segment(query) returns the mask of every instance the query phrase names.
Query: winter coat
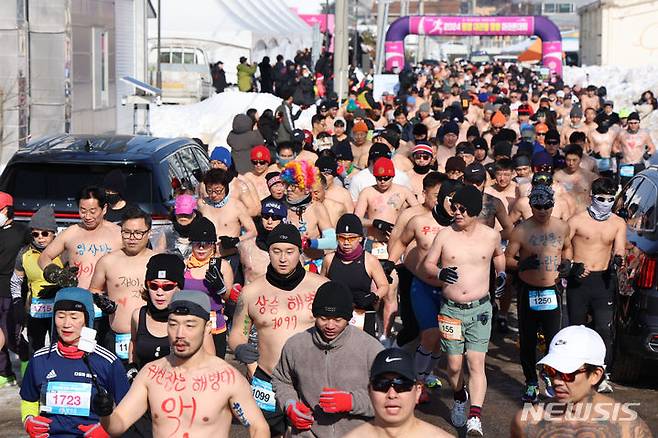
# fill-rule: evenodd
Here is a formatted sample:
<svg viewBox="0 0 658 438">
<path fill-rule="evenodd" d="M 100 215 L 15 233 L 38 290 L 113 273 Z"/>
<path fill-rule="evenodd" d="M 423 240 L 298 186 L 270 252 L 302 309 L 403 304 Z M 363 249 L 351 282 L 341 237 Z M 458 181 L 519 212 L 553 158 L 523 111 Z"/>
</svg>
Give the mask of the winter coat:
<svg viewBox="0 0 658 438">
<path fill-rule="evenodd" d="M 299 78 L 299 83 L 295 91 L 294 96 L 294 103 L 301 106 L 309 106 L 313 104 L 315 100 L 314 84 L 312 76 L 305 77 L 303 76 Z"/>
<path fill-rule="evenodd" d="M 271 66 L 268 62 L 262 62 L 259 64 L 260 74 L 261 92 L 266 93 L 273 93 L 273 70 Z"/>
<path fill-rule="evenodd" d="M 250 65 L 246 63 L 242 63 L 237 66 L 237 75 L 238 87 L 240 91 L 244 92 L 251 91 L 252 87 L 252 77 L 255 73 L 257 68 L 257 64 Z"/>
<path fill-rule="evenodd" d="M 226 76 L 225 75 L 225 71 L 216 64 L 211 68 L 211 73 L 212 77 L 213 85 L 217 93 L 222 93 L 227 86 Z"/>
<path fill-rule="evenodd" d="M 310 431 L 298 431 L 293 428 L 293 436 L 302 437 L 320 437 L 325 438 L 342 437 L 374 416 L 374 412 L 367 389 L 371 365 L 375 357 L 383 348 L 376 339 L 354 326 L 349 325 L 334 341 L 326 342 L 315 327 L 311 328 L 288 339 L 283 348 L 280 360 L 273 372 L 272 383 L 278 405 L 285 411 L 285 403 L 290 400 L 300 401 L 312 409 L 315 421 Z M 353 398 L 352 412 L 331 414 L 323 411 L 318 405 L 320 394 L 325 386 L 350 392 Z"/>
<path fill-rule="evenodd" d="M 250 153 L 253 146 L 264 144 L 264 140 L 259 131 L 252 129 L 252 119 L 245 114 L 237 114 L 233 120 L 232 131 L 228 134 L 227 141 L 232 150 L 232 157 L 236 167 L 237 171 L 241 174 L 245 173 L 251 169 Z"/>
<path fill-rule="evenodd" d="M 277 130 L 276 143 L 291 142 L 292 140 L 292 133 L 295 128 L 294 121 L 299 117 L 300 113 L 298 112 L 296 116 L 292 114 L 292 109 L 291 105 L 288 105 L 286 101 L 283 101 L 281 105 L 275 110 L 275 115 L 279 121 L 279 125 Z"/>
</svg>

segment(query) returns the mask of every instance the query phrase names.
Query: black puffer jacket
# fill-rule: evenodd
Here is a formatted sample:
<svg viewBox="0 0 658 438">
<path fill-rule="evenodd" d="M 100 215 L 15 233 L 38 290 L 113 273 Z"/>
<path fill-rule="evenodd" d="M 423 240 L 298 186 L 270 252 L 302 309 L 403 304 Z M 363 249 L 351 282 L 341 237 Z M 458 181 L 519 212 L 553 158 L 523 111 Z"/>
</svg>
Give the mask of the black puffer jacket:
<svg viewBox="0 0 658 438">
<path fill-rule="evenodd" d="M 227 138 L 227 142 L 232 149 L 232 156 L 238 173 L 243 174 L 251 169 L 250 157 L 250 153 L 253 146 L 264 144 L 264 140 L 259 131 L 252 129 L 252 121 L 250 117 L 245 114 L 239 114 L 234 117 L 232 129 Z"/>
</svg>

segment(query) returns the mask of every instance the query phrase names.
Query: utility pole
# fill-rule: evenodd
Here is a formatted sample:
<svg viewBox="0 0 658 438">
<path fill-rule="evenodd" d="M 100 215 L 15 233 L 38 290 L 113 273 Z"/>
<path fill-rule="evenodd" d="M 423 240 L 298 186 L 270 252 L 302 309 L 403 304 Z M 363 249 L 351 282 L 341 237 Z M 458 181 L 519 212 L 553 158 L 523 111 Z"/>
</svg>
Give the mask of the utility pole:
<svg viewBox="0 0 658 438">
<path fill-rule="evenodd" d="M 334 90 L 338 96 L 339 101 L 344 99 L 347 95 L 347 78 L 349 57 L 348 46 L 348 0 L 335 0 L 335 23 L 334 46 Z"/>
<path fill-rule="evenodd" d="M 158 89 L 162 89 L 162 82 L 161 59 L 161 18 L 162 14 L 161 5 L 161 0 L 158 0 L 157 26 L 157 59 L 156 82 L 156 86 Z"/>
<path fill-rule="evenodd" d="M 385 40 L 385 31 L 388 20 L 389 0 L 379 0 L 377 4 L 377 47 L 375 67 L 375 74 L 381 74 L 383 70 L 385 52 L 384 48 Z"/>
<path fill-rule="evenodd" d="M 416 62 L 417 64 L 422 61 L 425 57 L 425 49 L 426 37 L 423 35 L 418 35 L 418 45 L 416 53 Z M 424 14 L 424 0 L 420 0 L 418 8 L 418 15 L 423 16 Z"/>
</svg>

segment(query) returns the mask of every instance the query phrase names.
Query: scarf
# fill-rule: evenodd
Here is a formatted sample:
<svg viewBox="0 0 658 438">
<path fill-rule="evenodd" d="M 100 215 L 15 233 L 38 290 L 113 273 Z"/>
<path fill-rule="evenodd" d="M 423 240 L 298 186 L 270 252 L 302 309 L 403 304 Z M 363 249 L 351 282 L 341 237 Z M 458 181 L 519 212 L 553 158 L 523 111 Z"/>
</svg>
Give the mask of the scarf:
<svg viewBox="0 0 658 438">
<path fill-rule="evenodd" d="M 308 196 L 300 200 L 295 202 L 291 201 L 285 196 L 284 200 L 288 208 L 299 215 L 300 217 L 311 202 L 313 197 L 309 194 Z"/>
<path fill-rule="evenodd" d="M 266 278 L 267 282 L 273 286 L 281 290 L 290 291 L 296 288 L 302 281 L 305 277 L 306 271 L 300 262 L 291 274 L 286 275 L 282 275 L 275 271 L 271 264 L 267 266 Z"/>
<path fill-rule="evenodd" d="M 168 307 L 163 309 L 159 309 L 154 305 L 149 297 L 147 301 L 147 312 L 155 321 L 160 322 L 167 322 L 169 313 L 170 313 Z"/>
<path fill-rule="evenodd" d="M 587 209 L 588 212 L 593 219 L 597 221 L 605 221 L 611 216 L 612 212 L 612 207 L 615 201 L 609 202 L 603 202 L 597 201 L 593 196 L 591 205 Z"/>
<path fill-rule="evenodd" d="M 414 163 L 413 166 L 413 171 L 418 174 L 423 175 L 428 173 L 431 169 L 431 165 L 421 166 L 418 165 Z"/>
<path fill-rule="evenodd" d="M 215 202 L 210 199 L 209 197 L 205 197 L 204 199 L 204 203 L 215 208 L 221 208 L 225 206 L 228 203 L 230 195 L 227 193 L 225 197 L 220 201 Z"/>
<path fill-rule="evenodd" d="M 68 359 L 80 359 L 84 356 L 85 352 L 81 350 L 79 350 L 77 346 L 73 345 L 68 346 L 63 344 L 60 339 L 57 342 L 57 348 L 62 356 Z"/>
<path fill-rule="evenodd" d="M 193 252 L 188 259 L 186 263 L 186 267 L 189 269 L 198 268 L 204 266 L 208 264 L 211 258 L 212 257 L 209 257 L 205 260 L 202 261 L 197 259 Z"/>
<path fill-rule="evenodd" d="M 360 244 L 349 253 L 344 253 L 339 245 L 336 250 L 336 255 L 340 260 L 345 261 L 354 261 L 361 257 L 364 251 L 362 244 Z"/>
</svg>

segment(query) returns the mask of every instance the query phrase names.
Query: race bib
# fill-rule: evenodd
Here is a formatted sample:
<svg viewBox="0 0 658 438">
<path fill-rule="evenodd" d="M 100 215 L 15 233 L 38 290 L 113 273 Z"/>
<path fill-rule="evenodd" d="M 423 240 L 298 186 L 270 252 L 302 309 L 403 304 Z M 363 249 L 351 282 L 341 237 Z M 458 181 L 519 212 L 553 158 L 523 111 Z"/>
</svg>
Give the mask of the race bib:
<svg viewBox="0 0 658 438">
<path fill-rule="evenodd" d="M 554 289 L 549 289 L 545 290 L 529 290 L 529 306 L 531 310 L 536 311 L 540 311 L 555 310 L 558 306 L 558 302 L 556 292 Z"/>
<path fill-rule="evenodd" d="M 443 315 L 438 315 L 439 328 L 440 332 L 443 338 L 447 340 L 462 341 L 462 324 L 460 320 L 451 318 Z"/>
<path fill-rule="evenodd" d="M 601 159 L 596 159 L 597 163 L 598 170 L 601 172 L 607 171 L 611 170 L 611 158 L 599 158 Z"/>
<path fill-rule="evenodd" d="M 103 313 L 101 309 L 95 304 L 94 305 L 94 317 L 95 319 L 100 318 L 103 316 Z"/>
<path fill-rule="evenodd" d="M 251 384 L 252 394 L 259 408 L 264 411 L 271 412 L 275 412 L 276 403 L 275 400 L 275 394 L 271 383 L 253 376 Z"/>
<path fill-rule="evenodd" d="M 53 314 L 54 299 L 49 299 L 35 298 L 33 297 L 31 301 L 30 308 L 30 316 L 34 318 L 44 319 L 45 318 L 51 318 Z"/>
<path fill-rule="evenodd" d="M 115 333 L 115 352 L 118 357 L 123 360 L 128 360 L 128 355 L 129 345 L 131 338 L 131 334 L 129 333 L 123 334 Z"/>
<path fill-rule="evenodd" d="M 634 176 L 635 170 L 635 166 L 633 165 L 621 165 L 620 171 L 619 172 L 620 176 L 625 177 L 630 177 Z"/>
<path fill-rule="evenodd" d="M 387 245 L 385 244 L 378 243 L 373 245 L 371 253 L 375 257 L 380 260 L 384 259 L 388 259 L 388 254 Z"/>
<path fill-rule="evenodd" d="M 90 413 L 91 383 L 67 382 L 49 382 L 46 391 L 46 405 L 41 407 L 42 412 L 53 414 L 78 416 L 87 417 Z"/>
<path fill-rule="evenodd" d="M 358 328 L 362 330 L 364 329 L 365 319 L 365 314 L 366 314 L 365 310 L 359 310 L 355 309 L 354 311 L 353 309 L 353 314 L 352 318 L 349 322 L 349 324 Z"/>
</svg>

